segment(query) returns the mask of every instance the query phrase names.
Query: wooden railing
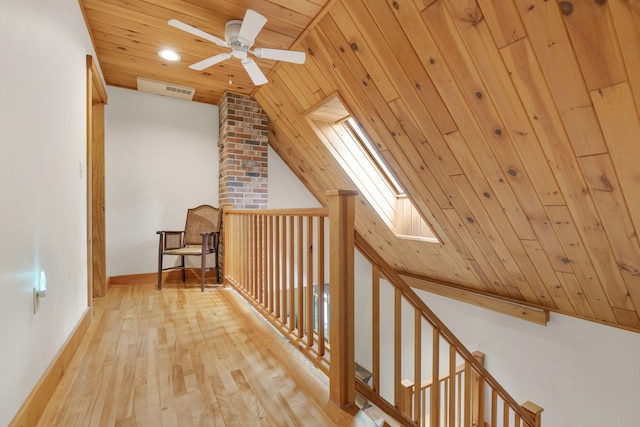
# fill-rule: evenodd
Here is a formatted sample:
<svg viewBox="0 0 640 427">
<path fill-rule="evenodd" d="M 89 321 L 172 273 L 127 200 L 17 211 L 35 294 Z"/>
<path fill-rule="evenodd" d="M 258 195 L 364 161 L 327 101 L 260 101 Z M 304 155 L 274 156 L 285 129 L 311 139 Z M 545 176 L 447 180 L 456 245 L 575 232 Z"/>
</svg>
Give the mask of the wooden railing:
<svg viewBox="0 0 640 427">
<path fill-rule="evenodd" d="M 331 400 L 342 407 L 353 404 L 358 393 L 404 425 L 439 427 L 526 427 L 540 427 L 542 409 L 529 402 L 520 406 L 484 368 L 483 359 L 474 357 L 377 252 L 354 229 L 354 192 L 337 191 L 328 193 L 329 209 L 242 211 L 226 210 L 223 223 L 225 248 L 225 283 L 233 286 L 269 321 L 322 370 L 329 375 Z M 371 372 L 371 383 L 367 384 L 355 378 L 354 331 L 354 251 L 356 246 L 370 260 L 373 267 L 371 289 L 371 360 L 367 362 Z M 381 323 L 391 318 L 394 336 L 381 339 Z M 326 298 L 325 267 L 329 263 L 330 299 Z M 392 302 L 381 300 L 381 288 L 392 293 Z M 402 322 L 403 312 L 411 315 L 414 322 Z M 389 342 L 393 342 L 391 358 L 384 350 L 389 347 Z M 327 216 L 329 224 L 329 236 L 325 234 Z M 329 259 L 325 259 L 325 248 L 329 248 Z M 329 318 L 329 334 L 324 332 Z M 327 301 L 329 314 L 324 309 Z"/>
<path fill-rule="evenodd" d="M 531 425 L 517 412 L 512 410 L 499 396 L 496 390 L 482 390 L 483 383 L 480 376 L 466 364 L 459 364 L 453 372 L 441 372 L 436 386 L 433 378 L 422 380 L 417 397 L 415 393 L 415 382 L 405 378 L 401 383 L 401 392 L 399 406 L 405 414 L 414 414 L 415 400 L 419 399 L 419 408 L 427 408 L 430 403 L 431 396 L 434 392 L 440 394 L 440 426 L 447 427 L 470 426 L 480 426 L 479 419 L 490 420 L 484 422 L 484 427 L 501 426 L 522 426 Z M 535 426 L 539 426 L 541 409 L 529 401 L 521 407 L 526 414 L 531 416 Z M 430 413 L 417 422 L 417 426 L 431 426 Z M 474 356 L 480 363 L 484 363 L 484 354 L 480 352 L 473 352 Z M 486 395 L 491 395 L 491 401 L 489 406 L 485 400 Z M 470 389 L 465 388 L 467 384 L 466 377 L 470 377 Z M 470 414 L 467 419 L 466 413 Z"/>
<path fill-rule="evenodd" d="M 357 383 L 357 390 L 374 403 L 382 405 L 380 394 L 381 375 L 379 338 L 381 305 L 380 300 L 381 278 L 385 278 L 393 289 L 394 299 L 392 315 L 394 327 L 393 406 L 384 410 L 410 425 L 448 427 L 491 426 L 538 427 L 540 423 L 542 409 L 529 402 L 519 405 L 491 375 L 484 367 L 483 361 L 477 360 L 388 264 L 360 235 L 356 235 L 355 241 L 358 248 L 373 264 L 372 299 L 373 348 L 372 375 L 373 380 L 370 388 L 361 383 Z M 414 347 L 409 357 L 413 362 L 413 384 L 403 384 L 402 369 L 403 352 L 408 348 Z M 424 360 L 429 360 L 430 383 L 439 385 L 427 387 L 428 400 L 423 393 L 413 393 L 414 384 L 422 384 Z M 402 343 L 402 333 L 409 325 L 402 325 L 403 310 L 409 310 L 414 320 L 412 330 L 413 342 Z M 441 382 L 442 371 L 447 372 L 449 378 L 462 378 L 462 382 Z M 465 364 L 461 377 L 457 373 L 459 363 Z M 424 351 L 422 341 L 425 336 L 430 338 L 430 346 L 426 342 Z M 406 403 L 408 393 L 412 401 L 411 406 Z"/>
<path fill-rule="evenodd" d="M 442 416 L 445 426 L 449 426 L 449 419 L 462 419 L 462 389 L 464 378 L 465 368 L 465 364 L 459 364 L 456 368 L 452 376 L 450 371 L 440 372 L 437 384 L 432 378 L 421 381 L 419 393 L 420 406 L 424 408 L 430 400 L 430 396 L 436 388 L 436 383 L 438 389 L 443 391 L 442 395 L 444 396 Z M 415 397 L 415 386 L 414 382 L 408 379 L 404 379 L 401 383 L 402 392 L 400 396 L 399 408 L 406 414 L 412 414 Z M 453 399 L 449 394 L 452 388 L 454 391 Z M 427 421 L 424 418 L 421 426 Z"/>
<path fill-rule="evenodd" d="M 225 210 L 223 222 L 225 247 L 224 252 L 224 282 L 234 286 L 255 308 L 324 372 L 329 375 L 329 366 L 324 325 L 326 321 L 325 304 L 319 304 L 314 299 L 324 300 L 325 291 L 325 220 L 328 216 L 328 208 L 295 210 Z"/>
</svg>

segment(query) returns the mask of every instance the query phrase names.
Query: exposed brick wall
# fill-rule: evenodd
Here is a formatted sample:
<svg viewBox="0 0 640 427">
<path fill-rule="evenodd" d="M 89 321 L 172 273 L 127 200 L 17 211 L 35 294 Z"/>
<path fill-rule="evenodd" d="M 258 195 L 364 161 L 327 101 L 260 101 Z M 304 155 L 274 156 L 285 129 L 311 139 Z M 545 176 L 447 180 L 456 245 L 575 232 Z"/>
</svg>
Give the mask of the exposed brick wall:
<svg viewBox="0 0 640 427">
<path fill-rule="evenodd" d="M 268 181 L 268 146 L 267 115 L 252 97 L 225 92 L 219 105 L 220 125 L 219 155 L 220 167 L 220 179 L 219 196 L 220 204 L 229 204 L 238 209 L 267 209 Z"/>
<path fill-rule="evenodd" d="M 220 206 L 231 206 L 236 209 L 266 209 L 268 200 L 268 119 L 266 114 L 254 99 L 249 96 L 225 92 L 219 103 L 219 112 L 220 138 L 218 143 L 219 153 L 219 200 Z M 223 261 L 224 242 L 221 242 L 219 257 L 221 270 L 224 270 Z"/>
</svg>

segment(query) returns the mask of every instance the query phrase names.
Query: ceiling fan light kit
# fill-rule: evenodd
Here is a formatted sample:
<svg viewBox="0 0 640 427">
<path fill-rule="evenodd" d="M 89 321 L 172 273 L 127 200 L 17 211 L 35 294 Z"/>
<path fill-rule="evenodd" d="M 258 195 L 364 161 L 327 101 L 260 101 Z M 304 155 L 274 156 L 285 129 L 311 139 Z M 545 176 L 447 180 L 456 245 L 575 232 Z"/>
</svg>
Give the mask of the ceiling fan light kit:
<svg viewBox="0 0 640 427">
<path fill-rule="evenodd" d="M 224 40 L 175 19 L 168 20 L 168 24 L 198 37 L 212 42 L 219 46 L 230 48 L 231 52 L 221 53 L 205 59 L 189 66 L 189 68 L 200 71 L 233 57 L 239 59 L 242 65 L 254 84 L 258 86 L 268 82 L 267 78 L 253 59 L 248 56 L 249 52 L 258 58 L 299 64 L 303 64 L 307 58 L 305 52 L 280 49 L 257 48 L 253 50 L 251 49 L 258 34 L 267 22 L 267 18 L 252 9 L 247 9 L 243 20 L 232 20 L 226 23 L 225 28 Z"/>
</svg>

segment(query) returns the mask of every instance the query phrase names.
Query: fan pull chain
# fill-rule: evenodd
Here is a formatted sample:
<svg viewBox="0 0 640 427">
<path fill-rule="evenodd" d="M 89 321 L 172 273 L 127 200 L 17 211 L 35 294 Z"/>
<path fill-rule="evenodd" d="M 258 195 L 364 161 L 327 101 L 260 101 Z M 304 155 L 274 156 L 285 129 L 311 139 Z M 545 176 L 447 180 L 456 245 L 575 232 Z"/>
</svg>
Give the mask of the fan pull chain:
<svg viewBox="0 0 640 427">
<path fill-rule="evenodd" d="M 229 71 L 228 78 L 229 76 L 228 84 L 231 85 L 232 85 L 232 81 L 231 68 L 231 64 L 229 61 Z"/>
</svg>

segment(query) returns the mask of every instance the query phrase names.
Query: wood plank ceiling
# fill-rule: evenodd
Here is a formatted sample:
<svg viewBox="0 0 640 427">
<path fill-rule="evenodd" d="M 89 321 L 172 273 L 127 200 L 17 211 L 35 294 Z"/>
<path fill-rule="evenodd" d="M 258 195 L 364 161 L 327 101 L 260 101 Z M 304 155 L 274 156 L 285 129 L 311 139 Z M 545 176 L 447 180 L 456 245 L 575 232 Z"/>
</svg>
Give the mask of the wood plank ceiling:
<svg viewBox="0 0 640 427">
<path fill-rule="evenodd" d="M 195 101 L 216 104 L 225 90 L 230 90 L 236 93 L 248 94 L 255 88 L 238 60 L 234 58 L 201 71 L 190 70 L 187 66 L 214 55 L 229 51 L 209 41 L 198 38 L 168 25 L 167 20 L 176 19 L 224 40 L 225 25 L 228 21 L 243 18 L 247 8 L 251 8 L 268 18 L 268 22 L 259 34 L 255 47 L 288 49 L 304 31 L 311 21 L 322 9 L 327 0 L 121 0 L 79 0 L 93 41 L 106 84 L 137 90 L 137 76 L 196 88 Z M 164 60 L 158 56 L 158 51 L 166 48 L 174 49 L 181 57 L 181 61 L 176 63 Z M 262 71 L 266 74 L 276 65 L 273 60 L 255 59 Z"/>
<path fill-rule="evenodd" d="M 442 242 L 428 243 L 397 238 L 383 223 L 365 199 L 359 198 L 356 230 L 399 271 L 478 292 L 640 332 L 640 114 L 640 0 L 475 0 L 330 0 L 327 11 L 307 33 L 302 31 L 322 9 L 324 1 L 154 1 L 82 0 L 107 84 L 130 87 L 134 75 L 166 79 L 178 84 L 198 85 L 197 101 L 216 103 L 227 80 L 191 73 L 185 65 L 217 52 L 214 45 L 200 43 L 163 25 L 172 16 L 219 36 L 227 19 L 242 17 L 246 6 L 268 15 L 267 31 L 258 37 L 265 47 L 290 47 L 297 37 L 309 56 L 304 66 L 286 64 L 270 69 L 268 84 L 254 91 L 239 69 L 232 71 L 242 86 L 229 89 L 242 93 L 252 93 L 270 116 L 270 144 L 322 203 L 325 190 L 355 187 L 314 132 L 304 114 L 338 93 L 368 134 L 408 195 Z M 183 64 L 162 66 L 155 56 L 161 34 L 183 49 Z M 260 64 L 266 72 L 274 64 Z"/>
</svg>

